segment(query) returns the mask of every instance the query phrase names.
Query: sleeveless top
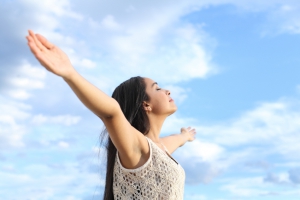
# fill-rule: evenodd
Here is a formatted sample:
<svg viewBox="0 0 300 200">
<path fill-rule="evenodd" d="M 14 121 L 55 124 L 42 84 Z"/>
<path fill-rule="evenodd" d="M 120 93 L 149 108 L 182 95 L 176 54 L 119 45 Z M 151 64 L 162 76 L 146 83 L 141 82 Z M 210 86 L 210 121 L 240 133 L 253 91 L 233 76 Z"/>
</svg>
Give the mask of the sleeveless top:
<svg viewBox="0 0 300 200">
<path fill-rule="evenodd" d="M 135 169 L 127 169 L 123 167 L 121 163 L 117 151 L 115 162 L 113 176 L 113 192 L 115 200 L 143 200 L 147 199 L 152 200 L 183 200 L 185 174 L 184 170 L 170 155 L 165 147 L 165 152 L 161 149 L 150 139 L 146 137 L 149 145 L 150 151 L 150 156 L 145 164 Z"/>
</svg>

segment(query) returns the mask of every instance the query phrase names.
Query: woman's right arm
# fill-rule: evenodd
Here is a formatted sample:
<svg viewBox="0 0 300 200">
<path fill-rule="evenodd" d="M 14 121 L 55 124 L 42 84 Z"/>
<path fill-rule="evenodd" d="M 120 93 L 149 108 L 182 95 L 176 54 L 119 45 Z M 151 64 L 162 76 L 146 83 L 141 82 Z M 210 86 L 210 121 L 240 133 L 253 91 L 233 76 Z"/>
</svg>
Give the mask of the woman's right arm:
<svg viewBox="0 0 300 200">
<path fill-rule="evenodd" d="M 29 31 L 29 36 L 27 36 L 28 44 L 32 52 L 39 62 L 49 71 L 63 78 L 68 84 L 74 92 L 84 105 L 97 115 L 98 117 L 103 118 L 110 117 L 119 110 L 119 105 L 114 99 L 110 97 L 90 83 L 79 74 L 73 67 L 67 55 L 57 47 L 46 40 L 43 36 L 34 34 L 32 31 Z"/>
<path fill-rule="evenodd" d="M 25 37 L 27 38 L 30 49 L 39 62 L 49 71 L 63 78 L 68 84 L 83 104 L 99 117 L 104 123 L 114 144 L 118 150 L 121 158 L 124 158 L 122 163 L 125 167 L 132 168 L 136 165 L 138 165 L 141 160 L 142 155 L 148 154 L 149 150 L 147 141 L 141 133 L 131 126 L 123 114 L 117 101 L 110 97 L 83 78 L 72 66 L 67 55 L 57 47 L 46 40 L 43 36 L 34 34 L 32 31 L 29 31 L 29 36 Z"/>
<path fill-rule="evenodd" d="M 104 123 L 112 141 L 118 150 L 121 161 L 124 167 L 129 168 L 135 168 L 142 165 L 148 159 L 149 153 L 148 143 L 143 135 L 131 125 L 125 117 L 117 101 L 110 97 L 94 86 L 87 81 L 76 72 L 70 79 L 65 79 L 75 93 L 82 102 L 91 110 L 97 115 L 99 116 Z"/>
<path fill-rule="evenodd" d="M 65 79 L 75 93 L 82 102 L 92 111 L 101 118 L 104 123 L 112 141 L 118 150 L 121 161 L 124 167 L 129 168 L 136 168 L 146 162 L 149 156 L 149 149 L 148 144 L 144 136 L 137 130 L 133 127 L 131 125 L 125 117 L 117 101 L 110 97 L 94 86 L 87 81 L 76 72 L 73 76 L 68 79 Z"/>
</svg>

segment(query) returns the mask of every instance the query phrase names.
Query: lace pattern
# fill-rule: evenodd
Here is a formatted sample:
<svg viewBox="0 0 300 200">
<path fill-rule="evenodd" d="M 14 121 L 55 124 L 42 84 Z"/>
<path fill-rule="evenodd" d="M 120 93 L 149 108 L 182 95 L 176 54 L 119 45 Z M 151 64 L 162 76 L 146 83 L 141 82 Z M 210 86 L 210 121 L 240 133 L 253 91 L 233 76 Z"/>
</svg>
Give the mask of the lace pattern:
<svg viewBox="0 0 300 200">
<path fill-rule="evenodd" d="M 117 152 L 114 168 L 113 179 L 113 191 L 115 200 L 143 200 L 147 199 L 156 200 L 179 200 L 183 199 L 185 177 L 185 173 L 182 167 L 178 164 L 165 152 L 161 149 L 150 139 L 146 137 L 150 148 L 150 156 L 146 163 L 142 166 L 138 168 L 134 169 L 127 169 L 123 167 L 120 161 L 119 157 Z"/>
</svg>

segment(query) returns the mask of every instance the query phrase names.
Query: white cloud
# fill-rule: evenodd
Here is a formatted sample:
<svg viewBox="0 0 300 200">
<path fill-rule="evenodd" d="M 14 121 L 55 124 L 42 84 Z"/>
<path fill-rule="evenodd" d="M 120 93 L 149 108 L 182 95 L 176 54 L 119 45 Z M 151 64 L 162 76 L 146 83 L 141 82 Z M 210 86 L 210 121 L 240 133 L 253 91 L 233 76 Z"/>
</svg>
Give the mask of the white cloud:
<svg viewBox="0 0 300 200">
<path fill-rule="evenodd" d="M 111 47 L 107 47 L 111 55 L 109 59 L 116 62 L 113 62 L 106 60 L 106 65 L 117 67 L 117 70 L 125 74 L 125 76 L 134 76 L 139 75 L 157 79 L 169 83 L 173 83 L 196 78 L 203 78 L 210 74 L 217 73 L 216 67 L 211 62 L 210 53 L 206 49 L 203 38 L 206 37 L 206 41 L 213 41 L 197 28 L 191 25 L 187 25 L 182 29 L 183 24 L 178 25 L 168 26 L 168 31 L 163 29 L 160 27 L 151 27 L 153 22 L 149 23 L 146 22 L 144 26 L 148 27 L 139 27 L 132 30 L 128 30 L 126 35 L 122 34 L 110 37 L 108 41 Z M 163 33 L 164 37 L 158 35 Z M 213 46 L 213 42 L 209 45 Z"/>
<path fill-rule="evenodd" d="M 9 76 L 5 77 L 5 81 L 6 87 L 4 91 L 7 95 L 15 99 L 18 99 L 23 100 L 28 99 L 31 95 L 30 90 L 36 89 L 40 89 L 44 88 L 44 83 L 46 76 L 46 70 L 41 67 L 34 66 L 30 65 L 27 61 L 23 61 L 21 65 L 13 70 L 12 71 Z"/>
<path fill-rule="evenodd" d="M 259 196 L 264 193 L 265 193 L 269 192 L 265 189 L 262 178 L 260 177 L 251 177 L 253 178 L 234 179 L 227 181 L 232 183 L 224 185 L 221 188 L 221 190 L 224 190 L 230 192 L 232 195 L 246 197 L 252 197 Z"/>
<path fill-rule="evenodd" d="M 178 82 L 195 78 L 203 78 L 216 72 L 216 68 L 212 63 L 209 49 L 213 49 L 215 43 L 202 29 L 201 25 L 193 25 L 180 22 L 179 18 L 186 12 L 185 8 L 188 7 L 186 3 L 180 4 L 174 4 L 172 2 L 144 5 L 146 3 L 136 2 L 129 5 L 120 1 L 116 7 L 110 7 L 110 4 L 103 3 L 99 9 L 93 10 L 99 4 L 95 0 L 85 4 L 75 3 L 74 9 L 79 8 L 75 11 L 85 16 L 80 23 L 86 31 L 83 36 L 85 44 L 81 44 L 84 48 L 77 48 L 78 41 L 69 45 L 69 48 L 64 47 L 64 43 L 56 43 L 63 46 L 63 49 L 69 49 L 67 52 L 75 66 L 85 65 L 89 69 L 97 65 L 96 73 L 106 77 L 114 77 L 116 82 L 124 81 L 124 78 L 119 80 L 115 76 L 117 72 L 126 77 L 139 75 L 153 77 L 169 83 Z M 62 29 L 74 36 L 72 31 L 76 28 L 72 25 L 70 29 Z M 156 11 L 160 6 L 167 9 L 163 12 Z M 86 44 L 94 46 L 92 50 L 88 48 Z M 53 33 L 49 33 L 49 39 L 53 38 Z M 88 60 L 90 62 L 83 62 L 80 58 Z M 154 8 L 149 10 L 149 6 Z M 67 22 L 61 21 L 62 24 Z"/>
<path fill-rule="evenodd" d="M 66 115 L 52 116 L 46 116 L 42 114 L 37 115 L 33 116 L 32 121 L 31 121 L 33 124 L 40 125 L 45 123 L 60 124 L 67 126 L 69 126 L 77 124 L 81 119 L 81 117 L 79 116 Z"/>
<path fill-rule="evenodd" d="M 164 123 L 164 124 L 161 131 L 162 134 L 171 134 L 180 133 L 180 129 L 183 127 L 187 127 L 195 125 L 197 122 L 197 120 L 193 118 L 184 118 L 180 117 L 176 114 L 172 114 L 172 115 L 168 117 Z M 175 125 L 176 123 L 176 127 Z"/>
<path fill-rule="evenodd" d="M 57 18 L 58 17 L 66 16 L 77 20 L 81 20 L 82 18 L 83 17 L 79 14 L 72 11 L 70 2 L 68 1 L 70 0 L 46 0 L 42 2 L 37 0 L 19 0 L 25 5 L 27 5 L 32 7 L 39 11 L 39 12 L 47 14 L 43 16 L 46 16 L 50 14 L 54 14 Z"/>
<path fill-rule="evenodd" d="M 15 76 L 17 75 L 20 76 L 25 76 L 31 78 L 37 79 L 38 80 L 42 80 L 46 78 L 46 70 L 44 69 L 40 66 L 34 66 L 29 64 L 28 61 L 25 60 L 15 73 L 16 73 Z"/>
<path fill-rule="evenodd" d="M 24 100 L 28 99 L 31 96 L 27 91 L 18 89 L 17 90 L 15 89 L 11 89 L 8 91 L 5 92 L 9 95 L 7 96 L 9 96 L 15 99 Z"/>
<path fill-rule="evenodd" d="M 9 81 L 10 84 L 16 87 L 22 87 L 30 89 L 40 89 L 44 87 L 44 83 L 40 81 L 30 79 L 26 78 L 11 78 Z"/>
<path fill-rule="evenodd" d="M 102 21 L 102 25 L 106 28 L 110 30 L 116 30 L 120 29 L 120 25 L 115 21 L 114 16 L 111 15 L 107 15 Z"/>
<path fill-rule="evenodd" d="M 207 200 L 208 198 L 206 196 L 197 194 L 188 194 L 190 195 L 186 195 L 185 198 L 185 199 L 190 200 Z"/>
<path fill-rule="evenodd" d="M 282 199 L 292 199 L 296 196 L 293 195 L 300 195 L 298 187 L 293 187 L 295 186 L 290 187 L 284 183 L 289 183 L 289 178 L 287 173 L 281 173 L 277 175 L 276 176 L 276 177 L 271 178 L 273 183 L 274 181 L 277 183 L 281 184 L 282 188 L 278 188 L 278 185 L 271 185 L 268 183 L 266 183 L 264 178 L 262 177 L 257 177 L 259 176 L 248 178 L 236 178 L 224 179 L 221 181 L 225 183 L 220 189 L 224 191 L 228 192 L 232 195 L 239 197 L 245 197 L 243 198 L 249 197 L 253 198 L 257 197 L 258 198 L 263 196 L 267 197 L 268 196 L 272 197 L 277 196 L 281 198 Z"/>
<path fill-rule="evenodd" d="M 249 11 L 269 12 L 269 8 L 280 5 L 286 13 L 290 4 L 284 4 L 280 1 L 272 2 L 248 1 L 207 1 L 202 2 L 192 1 L 187 1 L 183 3 L 175 4 L 171 1 L 153 3 L 149 4 L 136 1 L 130 3 L 118 2 L 118 6 L 112 8 L 110 4 L 103 3 L 99 9 L 98 2 L 92 1 L 84 5 L 80 3 L 76 3 L 72 7 L 69 1 L 55 2 L 50 2 L 36 5 L 41 11 L 45 10 L 45 16 L 50 25 L 46 32 L 44 28 L 42 33 L 55 42 L 68 52 L 75 66 L 82 66 L 88 69 L 97 67 L 98 73 L 108 77 L 113 77 L 116 71 L 123 73 L 125 77 L 140 75 L 157 78 L 168 83 L 173 83 L 188 80 L 195 78 L 205 78 L 209 75 L 218 72 L 217 67 L 213 64 L 210 50 L 217 44 L 208 34 L 204 32 L 201 24 L 195 25 L 188 24 L 180 21 L 181 17 L 187 14 L 198 10 L 209 5 L 214 5 L 233 4 Z M 78 41 L 76 36 L 73 32 L 76 28 L 74 24 L 67 26 L 63 25 L 74 19 L 80 24 L 84 26 L 85 32 L 85 41 Z M 83 43 L 92 44 L 97 44 L 96 48 L 90 49 Z M 57 27 L 63 30 L 61 34 L 54 31 Z M 72 36 L 71 43 L 67 43 L 68 34 Z M 108 66 L 112 70 L 106 70 L 103 66 Z M 65 17 L 64 20 L 56 20 L 60 17 Z M 19 95 L 25 99 L 27 95 Z M 157 10 L 164 10 L 164 12 L 157 12 Z M 117 31 L 111 34 L 111 30 Z M 154 69 L 159 67 L 159 71 Z M 45 5 L 49 5 L 46 9 Z"/>
<path fill-rule="evenodd" d="M 68 56 L 71 61 L 72 65 L 76 68 L 77 67 L 81 67 L 78 69 L 81 70 L 80 68 L 87 69 L 92 69 L 96 67 L 97 65 L 97 63 L 96 62 L 91 60 L 87 58 L 82 58 L 77 56 L 79 55 L 76 54 L 80 53 L 78 51 L 76 52 L 72 50 L 71 51 Z"/>
<path fill-rule="evenodd" d="M 175 102 L 176 104 L 180 104 L 184 102 L 184 101 L 188 96 L 188 92 L 192 91 L 188 88 L 185 88 L 174 85 L 163 85 L 162 87 L 169 90 L 171 94 L 170 95 Z"/>
<path fill-rule="evenodd" d="M 184 168 L 186 173 L 186 180 L 187 184 L 209 183 L 217 176 L 219 175 L 224 168 L 220 162 L 220 158 L 224 153 L 224 149 L 219 145 L 207 142 L 201 142 L 197 139 L 190 143 L 186 143 L 184 147 L 177 150 L 174 154 L 174 156 Z"/>
<path fill-rule="evenodd" d="M 254 109 L 245 112 L 238 117 L 218 124 L 206 126 L 197 125 L 197 120 L 181 118 L 175 115 L 170 117 L 166 122 L 163 131 L 172 132 L 175 123 L 177 127 L 189 125 L 196 128 L 197 133 L 195 142 L 186 143 L 184 148 L 179 148 L 174 154 L 184 165 L 187 172 L 187 177 L 188 183 L 193 184 L 196 182 L 208 182 L 220 174 L 239 168 L 254 172 L 252 169 L 246 169 L 243 167 L 249 166 L 249 162 L 253 162 L 264 161 L 259 165 L 268 162 L 268 166 L 261 166 L 254 171 L 264 174 L 266 170 L 277 169 L 281 163 L 279 160 L 273 161 L 268 157 L 281 156 L 287 161 L 295 161 L 292 166 L 296 167 L 299 166 L 299 147 L 298 142 L 300 138 L 299 134 L 300 130 L 300 111 L 299 107 L 300 103 L 299 99 L 287 98 L 282 98 L 277 101 L 261 103 Z M 246 196 L 252 192 L 258 194 L 264 191 L 244 188 L 236 185 L 231 185 L 226 188 L 233 193 L 239 195 Z M 283 181 L 285 179 L 283 174 L 278 180 Z"/>
<path fill-rule="evenodd" d="M 192 144 L 187 147 L 185 151 L 192 152 L 194 152 L 193 155 L 197 155 L 203 159 L 203 161 L 213 161 L 217 160 L 222 153 L 223 153 L 224 149 L 218 145 L 212 143 L 206 142 L 200 142 L 199 140 L 195 140 Z"/>
<path fill-rule="evenodd" d="M 274 151 L 280 152 L 286 155 L 293 153 L 295 153 L 297 148 L 294 143 L 300 137 L 296 134 L 300 129 L 300 113 L 297 107 L 300 103 L 299 100 L 289 99 L 281 99 L 276 102 L 268 103 L 262 103 L 256 108 L 241 115 L 239 118 L 231 120 L 222 124 L 211 126 L 198 126 L 197 129 L 203 136 L 208 137 L 218 144 L 229 146 L 237 146 L 250 143 L 254 144 L 258 144 L 262 143 L 271 145 L 275 147 Z"/>
<path fill-rule="evenodd" d="M 98 69 L 107 76 L 112 76 L 117 71 L 122 72 L 127 76 L 142 74 L 150 77 L 154 77 L 172 83 L 195 78 L 204 78 L 209 75 L 217 72 L 216 68 L 212 62 L 211 53 L 208 49 L 212 49 L 216 42 L 215 42 L 202 30 L 201 25 L 192 25 L 183 22 L 179 19 L 187 14 L 201 9 L 209 5 L 233 4 L 244 9 L 251 11 L 264 11 L 269 12 L 269 8 L 278 7 L 284 12 L 291 12 L 295 7 L 293 2 L 286 2 L 278 1 L 272 2 L 250 1 L 205 1 L 201 2 L 193 1 L 188 1 L 175 4 L 171 1 L 152 3 L 148 3 L 135 1 L 130 3 L 118 2 L 118 6 L 111 7 L 111 4 L 102 3 L 100 8 L 97 1 L 92 1 L 83 5 L 80 3 L 71 4 L 68 0 L 60 1 L 48 1 L 41 3 L 38 1 L 25 1 L 19 1 L 27 9 L 35 11 L 30 16 L 30 21 L 33 22 L 35 30 L 40 31 L 47 37 L 71 54 L 68 49 L 76 49 L 71 56 L 74 61 L 74 65 L 82 66 L 86 68 L 94 68 L 100 62 L 101 66 L 106 65 L 114 69 L 111 73 L 102 69 Z M 86 38 L 85 42 L 78 41 L 78 37 L 74 34 L 76 28 L 74 23 L 69 23 L 75 20 L 79 24 L 83 25 L 85 30 Z M 25 99 L 30 97 L 27 93 L 16 92 L 13 96 Z M 93 50 L 88 48 L 84 43 L 97 44 L 98 48 Z M 109 30 L 114 29 L 120 31 L 113 34 Z M 207 43 L 213 43 L 212 47 L 207 47 Z M 159 67 L 160 70 L 153 70 L 153 67 Z M 106 31 L 102 29 L 104 27 L 111 29 Z M 105 57 L 97 56 L 99 54 L 105 54 Z M 21 13 L 19 18 L 23 18 L 24 13 Z M 91 27 L 87 21 L 93 22 Z M 96 34 L 92 29 L 97 28 Z M 63 30 L 59 32 L 54 31 L 58 29 Z M 157 12 L 157 10 L 162 10 L 165 12 Z M 36 15 L 40 16 L 37 18 L 33 17 Z"/>
<path fill-rule="evenodd" d="M 68 148 L 70 146 L 68 142 L 62 141 L 61 140 L 58 144 L 59 147 L 64 148 Z"/>
<path fill-rule="evenodd" d="M 285 5 L 280 8 L 278 12 L 273 15 L 275 15 L 275 19 L 279 19 L 278 18 L 282 21 L 283 21 L 280 27 L 280 32 L 285 32 L 293 34 L 300 34 L 300 22 L 299 24 L 300 16 L 299 12 L 300 6 L 299 4 L 295 9 L 294 5 L 288 6 L 290 5 Z"/>
<path fill-rule="evenodd" d="M 243 1 L 235 0 L 217 0 L 210 3 L 217 6 L 219 5 L 230 4 L 235 6 L 244 13 L 251 12 L 258 12 L 266 14 L 266 19 L 262 21 L 262 28 L 261 32 L 263 36 L 270 35 L 286 33 L 291 34 L 300 34 L 300 26 L 299 21 L 300 17 L 299 13 L 300 5 L 298 1 L 290 0 L 276 0 L 270 1 L 248 0 Z"/>
<path fill-rule="evenodd" d="M 102 180 L 98 177 L 93 174 L 86 171 L 80 171 L 75 163 L 65 163 L 65 168 L 52 168 L 46 165 L 42 164 L 37 164 L 27 165 L 25 168 L 19 169 L 20 173 L 13 173 L 1 171 L 0 173 L 1 179 L 0 187 L 16 187 L 18 192 L 8 193 L 4 191 L 0 191 L 1 198 L 10 199 L 19 199 L 19 192 L 23 193 L 22 194 L 22 198 L 29 199 L 39 199 L 43 200 L 50 199 L 73 199 L 79 200 L 83 198 L 85 194 L 92 194 L 96 193 L 95 190 L 98 190 L 101 185 L 102 188 Z M 68 191 L 73 191 L 71 195 Z"/>
<path fill-rule="evenodd" d="M 224 149 L 220 146 L 216 144 L 208 142 L 203 142 L 198 139 L 194 140 L 194 141 L 186 143 L 184 148 L 180 149 L 180 153 L 177 153 L 183 158 L 192 160 L 193 159 L 198 159 L 207 162 L 212 162 L 218 160 L 221 154 L 222 155 L 224 153 Z"/>
<path fill-rule="evenodd" d="M 23 121 L 29 118 L 30 114 L 29 109 L 30 111 L 31 107 L 25 104 L 13 102 L 14 101 L 8 101 L 4 99 L 0 99 L 0 111 L 1 109 L 0 118 L 0 149 L 4 149 L 17 148 L 25 146 L 25 144 L 23 140 L 23 137 L 29 129 L 25 125 L 24 127 Z"/>
</svg>

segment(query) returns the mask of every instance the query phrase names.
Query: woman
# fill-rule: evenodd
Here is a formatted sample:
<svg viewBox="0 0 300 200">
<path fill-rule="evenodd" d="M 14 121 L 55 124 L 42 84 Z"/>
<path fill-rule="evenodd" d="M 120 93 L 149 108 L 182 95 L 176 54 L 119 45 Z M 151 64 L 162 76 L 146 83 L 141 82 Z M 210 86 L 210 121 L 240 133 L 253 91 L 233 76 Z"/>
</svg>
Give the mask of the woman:
<svg viewBox="0 0 300 200">
<path fill-rule="evenodd" d="M 177 108 L 170 96 L 170 91 L 160 88 L 157 83 L 148 78 L 134 77 L 124 82 L 117 87 L 113 93 L 112 98 L 107 95 L 80 76 L 72 66 L 66 54 L 48 41 L 42 36 L 29 31 L 27 38 L 29 47 L 31 51 L 40 63 L 49 71 L 63 78 L 82 102 L 88 108 L 102 120 L 109 135 L 107 146 L 107 164 L 106 183 L 104 195 L 104 200 L 119 199 L 183 199 L 183 192 L 185 175 L 182 167 L 169 155 L 188 141 L 193 141 L 196 133 L 194 129 L 189 128 L 182 128 L 181 133 L 162 138 L 159 137 L 162 125 L 166 117 L 174 113 Z"/>
</svg>

